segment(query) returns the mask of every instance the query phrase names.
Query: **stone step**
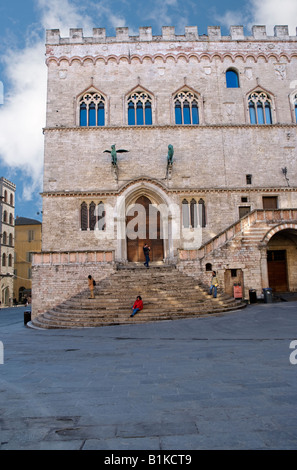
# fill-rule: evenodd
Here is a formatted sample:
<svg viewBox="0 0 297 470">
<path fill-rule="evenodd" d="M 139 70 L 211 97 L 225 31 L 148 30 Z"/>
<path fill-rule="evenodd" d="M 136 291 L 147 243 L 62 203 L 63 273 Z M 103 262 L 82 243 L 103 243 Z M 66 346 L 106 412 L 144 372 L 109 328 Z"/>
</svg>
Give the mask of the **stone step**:
<svg viewBox="0 0 297 470">
<path fill-rule="evenodd" d="M 110 309 L 117 310 L 123 307 L 129 307 L 133 304 L 135 299 L 128 298 L 116 299 L 103 299 L 99 296 L 94 299 L 82 299 L 79 301 L 76 299 L 69 300 L 55 307 L 63 310 L 74 309 L 78 306 L 83 309 Z M 181 295 L 173 296 L 164 296 L 153 297 L 151 296 L 147 299 L 143 298 L 144 305 L 148 306 L 164 304 L 165 301 L 168 304 L 184 304 L 185 297 Z M 211 297 L 206 294 L 202 297 L 188 296 L 185 304 L 190 305 L 204 304 L 212 302 Z M 233 297 L 225 296 L 223 297 L 217 296 L 217 302 L 229 303 L 234 301 Z"/>
<path fill-rule="evenodd" d="M 206 289 L 193 278 L 182 273 L 172 266 L 145 268 L 138 265 L 130 268 L 123 266 L 108 277 L 99 282 L 95 289 L 95 299 L 88 299 L 90 290 L 86 289 L 63 303 L 54 307 L 37 318 L 33 318 L 32 322 L 33 326 L 44 328 L 81 328 L 120 324 L 140 323 L 208 315 L 241 308 L 246 304 L 224 294 L 219 291 L 217 300 L 207 294 L 208 286 Z M 132 318 L 130 317 L 132 305 L 137 295 L 141 295 L 144 302 L 144 309 Z"/>
<path fill-rule="evenodd" d="M 76 317 L 81 317 L 82 315 L 89 318 L 109 315 L 118 316 L 127 314 L 127 312 L 131 313 L 131 307 L 122 306 L 117 309 L 108 309 L 92 308 L 88 309 L 78 306 L 77 308 L 69 309 L 54 308 L 49 311 L 51 315 L 55 315 L 61 318 Z M 234 301 L 215 304 L 211 303 L 207 303 L 196 304 L 198 303 L 187 304 L 187 306 L 181 306 L 181 304 L 172 305 L 172 304 L 166 306 L 162 311 L 166 312 L 170 311 L 170 313 L 195 311 L 196 312 L 208 310 L 216 308 L 226 307 L 235 307 L 240 305 L 240 302 Z M 159 314 L 163 307 L 157 304 L 155 305 L 145 305 L 142 311 L 143 315 L 154 315 Z"/>
<path fill-rule="evenodd" d="M 34 326 L 41 328 L 80 328 L 104 326 L 113 325 L 124 324 L 143 323 L 179 319 L 190 318 L 208 315 L 215 315 L 234 310 L 237 310 L 243 306 L 238 305 L 228 308 L 214 308 L 205 312 L 179 312 L 181 313 L 165 312 L 162 316 L 161 314 L 148 316 L 149 315 L 143 315 L 143 311 L 132 318 L 128 315 L 120 317 L 115 316 L 107 317 L 106 316 L 89 318 L 78 318 L 70 317 L 63 319 L 58 316 L 55 319 L 55 316 L 50 314 L 40 316 L 34 320 Z"/>
</svg>

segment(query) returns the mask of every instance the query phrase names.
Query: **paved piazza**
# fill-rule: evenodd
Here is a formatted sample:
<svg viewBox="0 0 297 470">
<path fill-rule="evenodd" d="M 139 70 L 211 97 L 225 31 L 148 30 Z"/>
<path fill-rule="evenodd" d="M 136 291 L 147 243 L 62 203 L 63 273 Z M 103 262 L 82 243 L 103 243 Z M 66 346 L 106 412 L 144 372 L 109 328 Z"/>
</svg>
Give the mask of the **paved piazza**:
<svg viewBox="0 0 297 470">
<path fill-rule="evenodd" d="M 24 308 L 1 309 L 0 314 L 0 341 L 4 355 L 0 370 L 1 449 L 49 449 L 118 450 L 181 451 L 207 449 L 297 449 L 297 363 L 292 341 L 297 340 L 297 301 L 266 304 L 254 304 L 241 311 L 218 316 L 135 325 L 73 330 L 35 330 L 24 326 Z"/>
</svg>

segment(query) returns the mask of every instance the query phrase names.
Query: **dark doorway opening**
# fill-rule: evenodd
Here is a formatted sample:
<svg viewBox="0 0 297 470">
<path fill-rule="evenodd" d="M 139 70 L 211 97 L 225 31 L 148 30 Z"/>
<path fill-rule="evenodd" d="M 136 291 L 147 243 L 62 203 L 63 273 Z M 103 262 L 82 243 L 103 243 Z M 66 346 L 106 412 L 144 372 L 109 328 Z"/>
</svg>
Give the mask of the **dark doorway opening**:
<svg viewBox="0 0 297 470">
<path fill-rule="evenodd" d="M 126 216 L 127 253 L 127 258 L 129 262 L 144 262 L 143 246 L 146 242 L 151 248 L 150 255 L 150 261 L 163 261 L 164 256 L 162 235 L 161 230 L 161 214 L 157 207 L 153 206 L 152 202 L 145 196 L 141 196 L 136 200 L 135 205 L 132 205 Z M 141 205 L 139 207 L 141 215 L 137 211 L 137 205 Z"/>
</svg>

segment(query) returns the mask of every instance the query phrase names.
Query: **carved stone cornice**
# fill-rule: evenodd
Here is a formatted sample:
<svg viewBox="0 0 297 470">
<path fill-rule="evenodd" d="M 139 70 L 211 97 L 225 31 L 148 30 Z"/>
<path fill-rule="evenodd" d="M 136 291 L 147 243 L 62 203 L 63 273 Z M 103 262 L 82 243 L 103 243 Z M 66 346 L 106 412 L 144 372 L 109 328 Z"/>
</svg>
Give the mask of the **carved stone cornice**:
<svg viewBox="0 0 297 470">
<path fill-rule="evenodd" d="M 250 188 L 244 187 L 217 187 L 201 188 L 197 187 L 193 188 L 182 188 L 180 187 L 172 188 L 167 187 L 162 181 L 146 177 L 139 177 L 122 183 L 119 189 L 109 189 L 97 191 L 93 190 L 89 191 L 45 191 L 40 194 L 44 197 L 62 197 L 89 198 L 117 196 L 121 195 L 126 189 L 141 182 L 148 183 L 155 185 L 168 194 L 173 194 L 185 196 L 197 195 L 203 195 L 217 193 L 234 193 L 234 192 L 243 194 L 252 193 L 276 193 L 297 192 L 297 187 L 292 186 L 278 187 L 254 187 Z"/>
<path fill-rule="evenodd" d="M 284 60 L 289 63 L 295 58 L 297 60 L 297 51 L 287 52 L 278 52 L 264 51 L 257 52 L 255 51 L 239 52 L 218 52 L 216 51 L 211 53 L 207 52 L 189 52 L 191 53 L 180 52 L 176 54 L 170 53 L 163 54 L 163 53 L 150 54 L 148 53 L 127 55 L 123 54 L 97 55 L 93 56 L 88 54 L 83 56 L 75 55 L 69 56 L 63 55 L 59 56 L 53 55 L 48 55 L 46 62 L 48 66 L 51 62 L 55 62 L 57 66 L 60 66 L 62 61 L 66 62 L 70 67 L 75 61 L 82 65 L 86 62 L 91 62 L 94 66 L 97 62 L 106 65 L 110 62 L 118 64 L 121 62 L 130 63 L 137 62 L 141 64 L 145 61 L 149 60 L 152 64 L 159 60 L 165 63 L 169 60 L 173 60 L 176 64 L 180 60 L 185 60 L 188 64 L 192 58 L 199 63 L 206 59 L 211 63 L 218 59 L 223 63 L 226 59 L 234 64 L 238 58 L 244 63 L 247 63 L 249 59 L 252 59 L 254 63 L 257 63 L 259 59 L 263 59 L 267 63 L 271 60 L 278 62 Z"/>
<path fill-rule="evenodd" d="M 126 131 L 130 131 L 137 128 L 138 130 L 143 129 L 147 130 L 166 129 L 170 129 L 174 130 L 179 129 L 193 129 L 197 132 L 198 129 L 219 129 L 223 128 L 230 129 L 234 128 L 235 129 L 241 128 L 248 129 L 255 129 L 268 130 L 282 128 L 288 128 L 297 129 L 297 123 L 279 123 L 267 125 L 260 125 L 240 123 L 238 124 L 220 123 L 222 124 L 215 124 L 179 125 L 175 124 L 157 125 L 143 125 L 137 126 L 125 125 L 113 126 L 95 127 L 91 126 L 89 127 L 71 126 L 67 127 L 65 126 L 47 127 L 43 128 L 43 132 L 54 132 L 52 131 L 67 132 L 73 131 L 80 132 L 96 132 L 117 131 L 121 130 Z"/>
</svg>

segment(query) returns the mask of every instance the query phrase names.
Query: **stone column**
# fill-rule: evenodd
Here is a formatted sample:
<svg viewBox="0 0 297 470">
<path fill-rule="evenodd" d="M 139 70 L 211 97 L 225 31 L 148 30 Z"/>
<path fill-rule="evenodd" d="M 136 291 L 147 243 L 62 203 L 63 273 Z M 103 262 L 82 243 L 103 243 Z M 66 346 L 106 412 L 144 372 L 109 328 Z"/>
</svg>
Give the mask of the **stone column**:
<svg viewBox="0 0 297 470">
<path fill-rule="evenodd" d="M 260 249 L 260 257 L 261 255 L 260 262 L 260 266 L 261 284 L 261 289 L 268 287 L 269 287 L 268 271 L 267 260 L 267 246 L 266 243 L 264 247 L 263 245 Z"/>
</svg>

